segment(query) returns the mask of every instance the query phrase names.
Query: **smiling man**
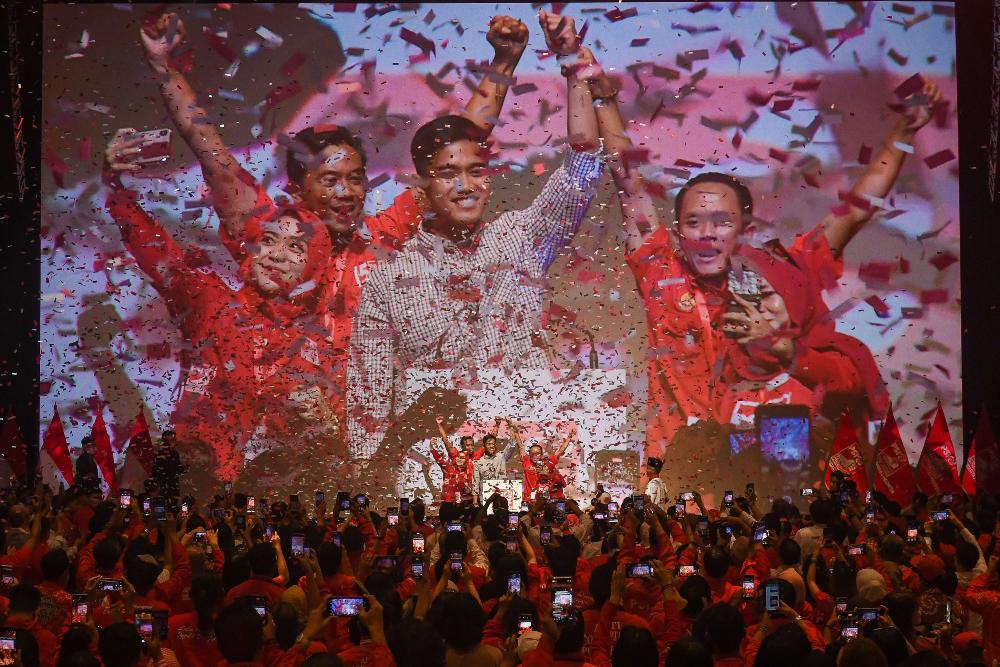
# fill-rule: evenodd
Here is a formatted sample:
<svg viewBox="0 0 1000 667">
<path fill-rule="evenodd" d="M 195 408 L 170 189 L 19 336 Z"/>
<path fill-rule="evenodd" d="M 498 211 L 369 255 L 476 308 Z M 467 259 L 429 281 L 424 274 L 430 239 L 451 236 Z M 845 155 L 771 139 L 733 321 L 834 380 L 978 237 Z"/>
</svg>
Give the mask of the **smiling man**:
<svg viewBox="0 0 1000 667">
<path fill-rule="evenodd" d="M 410 150 L 417 173 L 422 177 L 430 210 L 415 237 L 391 260 L 375 268 L 366 284 L 354 329 L 349 370 L 349 450 L 353 457 L 370 458 L 378 449 L 389 423 L 408 407 L 401 390 L 406 369 L 449 369 L 454 387 L 474 385 L 478 368 L 544 368 L 547 364 L 545 352 L 535 343 L 540 324 L 545 275 L 558 249 L 574 235 L 593 198 L 602 171 L 598 157 L 585 151 L 598 147 L 597 127 L 588 85 L 576 77 L 577 67 L 563 66 L 568 88 L 568 133 L 571 144 L 562 166 L 554 171 L 536 199 L 526 209 L 506 212 L 490 222 L 483 219 L 493 189 L 484 133 L 467 119 L 453 115 L 434 119 L 416 131 Z M 549 48 L 564 58 L 576 57 L 580 47 L 572 19 L 542 13 L 540 18 Z"/>
<path fill-rule="evenodd" d="M 399 195 L 389 208 L 367 218 L 363 212 L 367 190 L 366 158 L 362 142 L 347 129 L 334 125 L 317 125 L 280 139 L 286 148 L 288 188 L 296 205 L 316 215 L 325 225 L 331 240 L 331 261 L 323 295 L 328 307 L 322 319 L 328 345 L 334 350 L 334 364 L 328 371 L 332 380 L 319 397 L 344 421 L 346 366 L 350 335 L 364 280 L 377 260 L 374 249 L 396 250 L 415 233 L 422 213 L 410 189 Z M 278 210 L 265 189 L 238 162 L 223 141 L 218 128 L 199 105 L 197 95 L 181 71 L 172 62 L 171 55 L 184 39 L 186 28 L 176 14 L 163 14 L 154 22 L 143 27 L 140 35 L 149 65 L 157 77 L 163 101 L 174 125 L 199 160 L 220 222 L 219 235 L 230 254 L 241 264 L 251 250 L 247 222 Z M 489 75 L 483 77 L 461 116 L 485 136 L 491 132 L 502 108 L 510 79 L 527 43 L 528 29 L 521 21 L 508 16 L 496 16 L 489 22 L 487 39 L 496 51 Z M 310 411 L 327 410 L 309 396 Z"/>
<path fill-rule="evenodd" d="M 716 396 L 722 390 L 727 330 L 736 334 L 741 345 L 769 339 L 774 332 L 766 323 L 765 314 L 752 304 L 734 300 L 728 285 L 742 282 L 742 265 L 735 271 L 732 260 L 753 224 L 753 197 L 746 185 L 731 175 L 706 171 L 688 181 L 675 196 L 672 225 L 662 224 L 657 208 L 639 173 L 624 159 L 632 149 L 616 99 L 616 84 L 596 67 L 588 78 L 606 151 L 615 158 L 609 163 L 617 186 L 627 240 L 627 260 L 645 304 L 648 329 L 648 402 L 646 455 L 663 459 L 670 442 L 680 427 L 708 418 L 718 419 Z M 906 100 L 904 110 L 841 205 L 824 216 L 812 230 L 796 238 L 783 254 L 798 259 L 798 265 L 818 286 L 815 297 L 822 306 L 820 290 L 841 277 L 843 250 L 878 210 L 869 201 L 886 197 L 893 187 L 905 160 L 904 146 L 912 144 L 916 132 L 928 123 L 943 99 L 936 85 L 926 82 L 921 91 Z M 801 370 L 808 348 L 777 336 L 771 353 L 785 360 L 789 374 Z"/>
</svg>

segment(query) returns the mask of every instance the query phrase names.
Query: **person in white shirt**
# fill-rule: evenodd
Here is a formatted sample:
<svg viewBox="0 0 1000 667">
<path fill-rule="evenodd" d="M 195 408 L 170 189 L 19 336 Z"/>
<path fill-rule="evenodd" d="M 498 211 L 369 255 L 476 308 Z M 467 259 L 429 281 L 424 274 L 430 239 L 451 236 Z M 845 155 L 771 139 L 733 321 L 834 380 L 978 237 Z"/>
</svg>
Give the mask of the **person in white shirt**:
<svg viewBox="0 0 1000 667">
<path fill-rule="evenodd" d="M 666 486 L 659 476 L 663 465 L 663 460 L 653 457 L 648 457 L 646 463 L 646 475 L 649 480 L 645 489 L 645 494 L 653 504 L 660 506 L 665 509 L 669 503 L 669 498 Z"/>
<path fill-rule="evenodd" d="M 483 436 L 483 451 L 481 457 L 474 460 L 473 477 L 473 491 L 477 496 L 479 504 L 485 503 L 491 493 L 484 493 L 482 489 L 484 481 L 494 479 L 505 479 L 507 475 L 506 463 L 517 448 L 511 440 L 503 450 L 498 450 L 497 436 L 493 433 Z"/>
</svg>

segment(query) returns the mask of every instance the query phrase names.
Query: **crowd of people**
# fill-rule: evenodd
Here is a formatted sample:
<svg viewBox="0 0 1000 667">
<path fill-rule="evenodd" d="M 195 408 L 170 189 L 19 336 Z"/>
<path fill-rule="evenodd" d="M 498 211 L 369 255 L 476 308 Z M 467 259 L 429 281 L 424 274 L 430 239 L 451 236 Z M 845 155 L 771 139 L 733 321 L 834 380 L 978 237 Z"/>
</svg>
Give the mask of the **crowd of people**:
<svg viewBox="0 0 1000 667">
<path fill-rule="evenodd" d="M 422 500 L 401 498 L 394 507 L 374 507 L 364 489 L 323 489 L 279 499 L 263 489 L 222 488 L 211 498 L 163 496 L 154 483 L 141 492 L 121 489 L 104 496 L 98 486 L 74 486 L 55 494 L 41 483 L 5 491 L 0 506 L 4 545 L 0 607 L 0 660 L 24 667 L 285 665 L 539 666 L 689 667 L 784 667 L 791 664 L 891 667 L 948 667 L 996 664 L 1000 654 L 1000 558 L 997 498 L 916 495 L 906 509 L 878 495 L 860 494 L 851 480 L 835 473 L 830 488 L 805 489 L 763 505 L 751 481 L 744 490 L 711 490 L 721 506 L 709 508 L 697 490 L 680 490 L 675 499 L 659 484 L 654 494 L 612 498 L 599 487 L 588 505 L 541 491 L 520 507 L 509 507 L 499 494 L 426 506 Z"/>
</svg>

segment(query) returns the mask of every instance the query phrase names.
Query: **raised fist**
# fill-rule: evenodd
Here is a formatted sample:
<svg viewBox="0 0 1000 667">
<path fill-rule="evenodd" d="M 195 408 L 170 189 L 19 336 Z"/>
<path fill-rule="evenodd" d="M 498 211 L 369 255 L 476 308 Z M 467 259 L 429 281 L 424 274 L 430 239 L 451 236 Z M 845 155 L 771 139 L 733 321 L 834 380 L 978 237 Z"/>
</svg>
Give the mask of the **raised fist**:
<svg viewBox="0 0 1000 667">
<path fill-rule="evenodd" d="M 574 18 L 551 14 L 542 9 L 539 13 L 539 22 L 542 28 L 548 49 L 560 56 L 568 56 L 578 53 L 580 42 L 575 26 Z"/>
<path fill-rule="evenodd" d="M 528 27 L 518 19 L 508 16 L 496 16 L 491 19 L 487 36 L 487 40 L 494 48 L 497 59 L 515 62 L 519 60 L 527 45 L 528 39 Z"/>
<path fill-rule="evenodd" d="M 164 13 L 153 23 L 141 27 L 140 34 L 148 62 L 157 71 L 165 73 L 168 66 L 168 59 L 173 49 L 183 41 L 186 31 L 183 23 L 175 13 Z"/>
</svg>

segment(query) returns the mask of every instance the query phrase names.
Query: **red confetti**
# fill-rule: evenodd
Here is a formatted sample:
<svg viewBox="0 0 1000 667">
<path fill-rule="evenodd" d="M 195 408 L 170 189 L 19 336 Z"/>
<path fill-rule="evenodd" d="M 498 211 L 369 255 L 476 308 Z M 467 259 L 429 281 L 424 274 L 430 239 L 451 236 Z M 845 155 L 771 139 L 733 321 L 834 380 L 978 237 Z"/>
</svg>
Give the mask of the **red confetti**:
<svg viewBox="0 0 1000 667">
<path fill-rule="evenodd" d="M 638 11 L 636 7 L 629 8 L 623 11 L 617 7 L 603 14 L 605 17 L 612 22 L 617 22 L 629 18 L 634 17 L 638 15 Z"/>
<path fill-rule="evenodd" d="M 934 304 L 947 303 L 948 299 L 948 289 L 934 289 L 932 290 L 925 290 L 920 293 L 920 302 L 925 305 Z"/>
<path fill-rule="evenodd" d="M 436 55 L 436 46 L 433 41 L 426 37 L 422 34 L 414 32 L 404 27 L 400 33 L 401 38 L 408 43 L 418 47 L 424 54 L 428 54 L 432 53 Z"/>
<path fill-rule="evenodd" d="M 752 104 L 756 106 L 764 106 L 769 103 L 774 93 L 766 93 L 768 94 L 761 93 L 755 90 L 751 90 L 746 93 L 746 99 Z"/>
<path fill-rule="evenodd" d="M 90 136 L 88 136 L 81 141 L 79 153 L 81 162 L 85 162 L 89 161 L 91 152 L 92 140 Z"/>
<path fill-rule="evenodd" d="M 733 135 L 732 143 L 733 147 L 738 149 L 741 146 L 743 138 L 742 134 L 738 131 Z"/>
<path fill-rule="evenodd" d="M 878 317 L 883 318 L 889 317 L 890 313 L 890 309 L 880 297 L 876 295 L 871 295 L 864 300 L 866 301 L 873 309 Z"/>
<path fill-rule="evenodd" d="M 357 3 L 333 3 L 333 12 L 351 13 L 355 12 L 357 7 Z"/>
<path fill-rule="evenodd" d="M 872 148 L 864 144 L 862 144 L 859 151 L 858 160 L 859 163 L 865 165 L 869 163 L 872 155 Z"/>
<path fill-rule="evenodd" d="M 227 41 L 209 30 L 205 29 L 203 32 L 208 42 L 210 47 L 228 63 L 234 61 L 237 57 L 236 51 L 230 47 Z"/>
<path fill-rule="evenodd" d="M 281 72 L 286 77 L 290 77 L 305 63 L 306 59 L 305 55 L 300 52 L 295 52 L 281 67 Z"/>
<path fill-rule="evenodd" d="M 940 271 L 945 269 L 959 261 L 958 257 L 946 251 L 939 253 L 929 260 L 930 264 Z"/>
<path fill-rule="evenodd" d="M 803 178 L 806 183 L 810 186 L 815 188 L 819 188 L 820 184 L 818 178 L 813 174 L 807 172 L 803 172 Z"/>
<path fill-rule="evenodd" d="M 58 188 L 63 189 L 65 186 L 64 181 L 65 177 L 69 170 L 67 163 L 54 151 L 50 147 L 44 151 L 43 162 L 50 170 L 54 181 Z"/>
<path fill-rule="evenodd" d="M 871 262 L 862 264 L 859 268 L 858 273 L 859 278 L 867 284 L 873 283 L 878 284 L 885 284 L 889 282 L 891 277 L 892 272 L 896 265 L 895 263 L 881 262 Z"/>
<path fill-rule="evenodd" d="M 783 163 L 786 162 L 789 156 L 789 153 L 773 148 L 769 149 L 769 156 Z"/>
<path fill-rule="evenodd" d="M 950 149 L 945 149 L 929 156 L 924 159 L 924 161 L 928 168 L 934 169 L 955 159 L 955 156 Z"/>
<path fill-rule="evenodd" d="M 171 357 L 171 346 L 169 342 L 162 343 L 148 344 L 145 346 L 146 352 L 146 357 L 149 359 L 163 359 Z"/>
<path fill-rule="evenodd" d="M 792 89 L 799 91 L 810 91 L 818 89 L 822 82 L 822 80 L 818 78 L 813 78 L 811 79 L 807 79 L 797 80 L 793 82 Z"/>
<path fill-rule="evenodd" d="M 794 104 L 795 100 L 789 98 L 775 101 L 772 107 L 772 111 L 776 113 L 784 112 L 791 108 Z"/>
<path fill-rule="evenodd" d="M 922 75 L 918 73 L 908 78 L 894 90 L 895 95 L 900 99 L 904 99 L 922 90 L 925 84 L 925 80 L 923 79 Z"/>
<path fill-rule="evenodd" d="M 637 38 L 631 40 L 630 45 L 632 47 L 638 47 L 645 46 L 650 40 L 650 38 Z"/>
<path fill-rule="evenodd" d="M 302 90 L 302 86 L 297 82 L 294 81 L 286 85 L 277 87 L 269 93 L 266 99 L 266 107 L 273 108 L 279 104 L 295 96 Z"/>
</svg>

